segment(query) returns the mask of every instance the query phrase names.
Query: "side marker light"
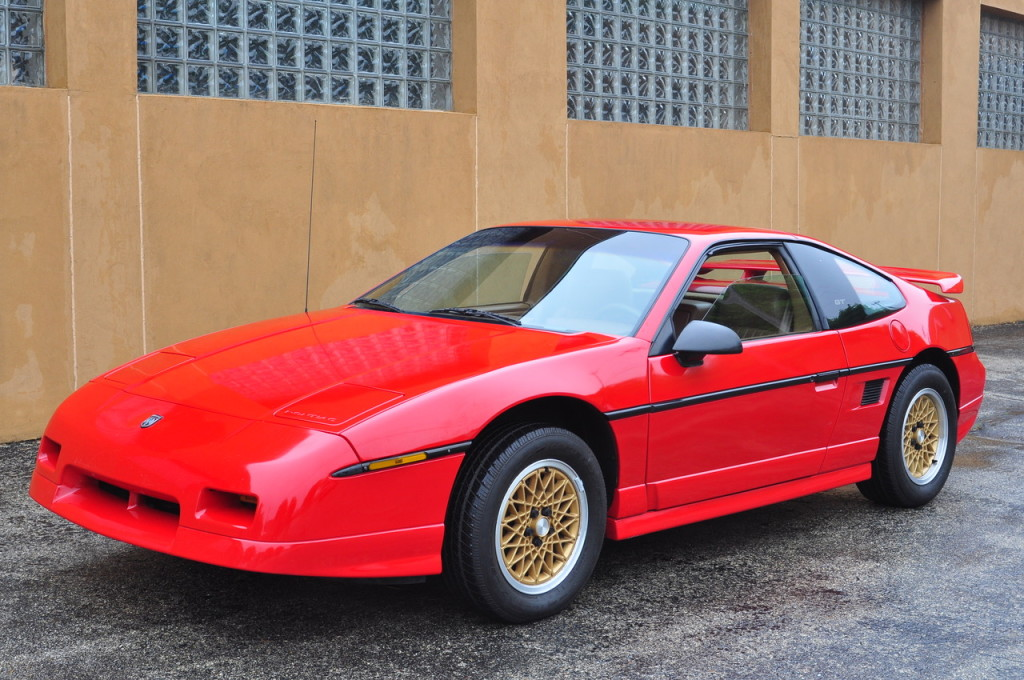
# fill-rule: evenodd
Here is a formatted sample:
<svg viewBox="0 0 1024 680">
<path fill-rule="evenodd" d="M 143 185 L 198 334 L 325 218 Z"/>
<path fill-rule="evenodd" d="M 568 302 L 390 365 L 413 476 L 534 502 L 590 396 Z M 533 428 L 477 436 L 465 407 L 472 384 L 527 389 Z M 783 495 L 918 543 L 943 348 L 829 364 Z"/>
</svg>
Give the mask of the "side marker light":
<svg viewBox="0 0 1024 680">
<path fill-rule="evenodd" d="M 367 471 L 374 471 L 422 461 L 427 459 L 427 454 L 424 452 L 420 452 L 403 456 L 381 460 L 370 462 L 367 466 Z"/>
</svg>

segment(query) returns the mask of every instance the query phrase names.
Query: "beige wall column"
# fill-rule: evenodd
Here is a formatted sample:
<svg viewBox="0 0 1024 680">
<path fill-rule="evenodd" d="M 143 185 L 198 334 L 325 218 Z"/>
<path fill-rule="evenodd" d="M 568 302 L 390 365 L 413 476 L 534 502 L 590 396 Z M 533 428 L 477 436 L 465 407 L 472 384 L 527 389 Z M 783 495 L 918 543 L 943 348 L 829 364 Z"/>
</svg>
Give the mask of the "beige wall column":
<svg viewBox="0 0 1024 680">
<path fill-rule="evenodd" d="M 800 0 L 749 0 L 750 45 L 750 130 L 770 132 L 774 135 L 793 137 L 799 133 L 800 51 Z"/>
<path fill-rule="evenodd" d="M 750 129 L 771 132 L 771 211 L 769 223 L 756 225 L 796 232 L 801 230 L 799 210 L 799 106 L 800 84 L 800 0 L 750 0 Z"/>
<path fill-rule="evenodd" d="M 43 17 L 46 81 L 46 88 L 66 88 L 68 77 L 68 36 L 66 0 L 47 0 Z"/>
<path fill-rule="evenodd" d="M 962 252 L 951 252 L 950 261 L 973 258 L 973 276 L 968 280 L 967 295 L 974 289 L 970 311 L 974 323 L 994 323 L 1024 319 L 1024 297 L 1019 292 L 1024 289 L 1024 269 L 1021 265 L 1021 258 L 1024 253 L 1024 191 L 1024 153 L 1010 150 L 974 148 L 976 163 L 975 183 L 969 196 L 975 200 L 969 206 L 976 209 L 972 216 L 976 224 L 973 243 L 967 245 Z M 1024 20 L 1024 0 L 983 0 L 983 9 L 1010 12 L 1011 18 L 1018 21 Z M 977 93 L 977 60 L 974 63 L 972 86 Z M 943 235 L 955 231 L 955 225 L 943 225 Z M 980 12 L 975 10 L 971 25 L 978 26 Z M 974 30 L 975 41 L 973 48 L 977 52 L 978 28 Z M 972 146 L 976 146 L 976 140 L 972 138 Z M 964 120 L 969 112 L 963 112 Z"/>
<path fill-rule="evenodd" d="M 565 4 L 548 0 L 478 0 L 476 8 L 476 47 L 477 55 L 476 110 L 478 114 L 477 145 L 477 225 L 487 226 L 502 222 L 566 217 L 566 89 Z"/>
<path fill-rule="evenodd" d="M 973 254 L 975 235 L 975 177 L 976 173 L 979 36 L 980 10 L 975 2 L 930 2 L 925 8 L 923 60 L 926 67 L 923 72 L 922 121 L 923 141 L 941 145 L 942 155 L 939 195 L 940 214 L 938 228 L 938 247 L 933 267 L 960 273 L 968 282 L 962 300 L 970 310 L 980 284 L 974 267 Z"/>
<path fill-rule="evenodd" d="M 124 57 L 135 54 L 136 29 L 134 0 L 64 0 L 65 24 L 75 28 L 67 33 L 68 122 L 71 130 L 69 153 L 71 209 L 70 223 L 74 276 L 74 318 L 76 349 L 75 384 L 80 384 L 118 364 L 143 353 L 143 309 L 137 145 L 136 70 L 134 59 Z"/>
<path fill-rule="evenodd" d="M 68 170 L 67 97 L 63 91 L 34 88 L 0 87 L 0 107 L 4 123 L 0 127 L 0 442 L 38 436 L 58 402 L 70 392 L 75 378 L 72 345 L 70 256 L 68 246 Z"/>
</svg>

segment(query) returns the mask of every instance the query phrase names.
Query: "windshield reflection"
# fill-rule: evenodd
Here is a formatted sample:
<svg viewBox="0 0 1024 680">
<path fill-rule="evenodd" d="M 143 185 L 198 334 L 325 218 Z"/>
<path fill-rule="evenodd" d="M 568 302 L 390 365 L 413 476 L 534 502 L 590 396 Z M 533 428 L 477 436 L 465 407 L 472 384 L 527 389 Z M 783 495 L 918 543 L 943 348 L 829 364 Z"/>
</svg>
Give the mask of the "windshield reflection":
<svg viewBox="0 0 1024 680">
<path fill-rule="evenodd" d="M 672 235 L 618 230 L 556 227 L 499 227 L 472 234 L 435 253 L 362 297 L 411 313 L 457 316 L 483 322 L 518 323 L 526 327 L 569 332 L 587 331 L 616 335 L 632 335 L 687 247 L 687 240 Z"/>
</svg>

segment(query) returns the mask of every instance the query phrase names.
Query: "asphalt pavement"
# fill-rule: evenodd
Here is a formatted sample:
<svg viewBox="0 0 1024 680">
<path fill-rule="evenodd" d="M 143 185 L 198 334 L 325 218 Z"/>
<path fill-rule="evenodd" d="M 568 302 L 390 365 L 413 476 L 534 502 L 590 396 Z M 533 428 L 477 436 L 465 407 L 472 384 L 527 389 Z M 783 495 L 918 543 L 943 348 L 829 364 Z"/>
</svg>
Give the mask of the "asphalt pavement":
<svg viewBox="0 0 1024 680">
<path fill-rule="evenodd" d="M 987 396 L 978 425 L 960 446 L 947 487 L 933 503 L 917 510 L 894 510 L 869 503 L 851 486 L 744 513 L 605 546 L 593 580 L 571 608 L 559 616 L 530 625 L 512 626 L 491 622 L 454 600 L 437 577 L 415 585 L 375 585 L 356 581 L 260 575 L 199 564 L 140 549 L 90 533 L 40 508 L 26 496 L 37 441 L 0 444 L 0 678 L 61 680 L 83 678 L 502 678 L 1024 678 L 1024 386 L 1024 323 L 977 329 L 975 342 L 988 371 Z"/>
</svg>

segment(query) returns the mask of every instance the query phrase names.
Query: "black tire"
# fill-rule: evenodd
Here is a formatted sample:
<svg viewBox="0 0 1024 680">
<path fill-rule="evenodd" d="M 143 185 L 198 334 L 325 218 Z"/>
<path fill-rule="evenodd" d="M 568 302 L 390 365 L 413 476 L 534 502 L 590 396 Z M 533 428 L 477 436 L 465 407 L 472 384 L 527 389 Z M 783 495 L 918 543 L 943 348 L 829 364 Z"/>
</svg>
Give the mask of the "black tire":
<svg viewBox="0 0 1024 680">
<path fill-rule="evenodd" d="M 918 507 L 931 501 L 944 486 L 953 462 L 957 438 L 957 410 L 953 393 L 945 374 L 933 364 L 921 364 L 910 370 L 899 383 L 891 399 L 881 434 L 879 451 L 872 465 L 872 478 L 857 484 L 863 495 L 877 503 L 898 507 Z"/>
<path fill-rule="evenodd" d="M 551 616 L 568 606 L 590 578 L 602 546 L 607 515 L 606 492 L 601 467 L 583 439 L 563 429 L 535 424 L 512 426 L 494 433 L 470 452 L 449 509 L 443 556 L 443 573 L 448 586 L 484 612 L 508 622 L 523 623 Z"/>
</svg>

